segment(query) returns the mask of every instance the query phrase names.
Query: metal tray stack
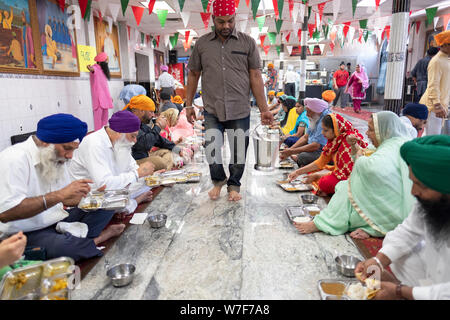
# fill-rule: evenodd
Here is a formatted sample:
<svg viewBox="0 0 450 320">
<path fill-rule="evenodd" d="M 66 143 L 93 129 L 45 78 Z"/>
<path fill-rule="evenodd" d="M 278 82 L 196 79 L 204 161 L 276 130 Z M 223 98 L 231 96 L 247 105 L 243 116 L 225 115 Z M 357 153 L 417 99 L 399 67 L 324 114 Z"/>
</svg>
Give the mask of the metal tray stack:
<svg viewBox="0 0 450 320">
<path fill-rule="evenodd" d="M 86 197 L 81 200 L 77 207 L 86 212 L 90 212 L 95 211 L 100 209 L 117 211 L 125 209 L 129 202 L 129 191 L 126 189 L 122 189 L 118 190 L 108 190 L 101 192 L 96 191 L 92 192 Z"/>
<path fill-rule="evenodd" d="M 51 260 L 40 263 L 9 271 L 3 278 L 0 284 L 0 300 L 71 300 L 71 291 L 68 285 L 73 272 L 69 269 L 74 263 L 73 259 L 66 257 L 63 257 Z"/>
</svg>

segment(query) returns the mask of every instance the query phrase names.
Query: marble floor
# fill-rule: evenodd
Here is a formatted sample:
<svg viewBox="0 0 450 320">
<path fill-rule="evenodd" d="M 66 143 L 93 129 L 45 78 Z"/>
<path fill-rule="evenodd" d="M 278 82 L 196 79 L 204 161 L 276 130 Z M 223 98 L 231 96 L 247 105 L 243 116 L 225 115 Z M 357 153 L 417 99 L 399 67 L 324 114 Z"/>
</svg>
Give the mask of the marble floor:
<svg viewBox="0 0 450 320">
<path fill-rule="evenodd" d="M 142 225 L 131 225 L 81 283 L 81 287 L 73 292 L 73 299 L 115 300 L 124 299 L 243 299 L 320 299 L 317 287 L 317 280 L 331 278 L 342 278 L 335 270 L 333 258 L 338 254 L 349 254 L 362 258 L 349 236 L 329 236 L 321 233 L 301 235 L 289 221 L 284 210 L 285 206 L 301 204 L 297 193 L 287 193 L 275 184 L 275 180 L 283 178 L 284 169 L 271 172 L 262 172 L 254 169 L 255 160 L 252 141 L 250 142 L 245 173 L 241 181 L 243 198 L 239 203 L 229 203 L 226 198 L 226 187 L 222 191 L 221 198 L 216 201 L 209 200 L 207 193 L 212 186 L 207 164 L 197 161 L 189 165 L 189 169 L 196 169 L 203 173 L 201 182 L 197 184 L 180 184 L 163 190 L 147 209 L 148 213 L 164 213 L 169 217 L 166 226 L 160 229 L 152 229 L 147 221 Z M 130 285 L 120 288 L 113 287 L 106 276 L 106 266 L 119 263 L 133 263 L 136 267 L 135 279 Z M 349 119 L 365 134 L 368 126 L 363 120 Z M 259 115 L 252 109 L 251 123 L 253 128 L 259 121 Z"/>
</svg>

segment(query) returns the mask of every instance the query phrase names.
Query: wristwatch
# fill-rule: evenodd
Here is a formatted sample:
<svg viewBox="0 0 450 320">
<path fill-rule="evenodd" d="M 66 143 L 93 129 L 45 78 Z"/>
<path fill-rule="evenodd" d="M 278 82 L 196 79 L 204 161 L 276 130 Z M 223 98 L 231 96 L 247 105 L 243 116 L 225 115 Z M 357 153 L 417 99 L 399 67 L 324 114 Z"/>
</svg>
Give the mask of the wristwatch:
<svg viewBox="0 0 450 320">
<path fill-rule="evenodd" d="M 397 297 L 401 298 L 399 299 L 404 299 L 403 294 L 402 296 L 402 292 L 401 290 L 403 286 L 401 283 L 399 283 L 396 288 L 396 293 Z"/>
</svg>

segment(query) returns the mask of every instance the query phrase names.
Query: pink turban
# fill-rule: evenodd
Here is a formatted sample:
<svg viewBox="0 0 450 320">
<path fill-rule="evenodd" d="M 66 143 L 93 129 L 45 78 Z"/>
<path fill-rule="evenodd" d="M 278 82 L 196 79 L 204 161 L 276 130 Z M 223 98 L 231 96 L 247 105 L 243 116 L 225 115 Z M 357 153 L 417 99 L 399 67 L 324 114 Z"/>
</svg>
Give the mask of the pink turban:
<svg viewBox="0 0 450 320">
<path fill-rule="evenodd" d="M 305 98 L 304 101 L 306 108 L 307 108 L 316 113 L 321 113 L 328 108 L 328 103 L 321 99 L 315 98 Z"/>
<path fill-rule="evenodd" d="M 217 17 L 220 17 L 227 16 L 235 14 L 236 8 L 236 4 L 235 0 L 215 0 L 213 4 L 213 15 Z"/>
<path fill-rule="evenodd" d="M 160 68 L 161 72 L 162 71 L 168 72 L 169 69 L 168 66 L 164 65 L 163 64 Z"/>
<path fill-rule="evenodd" d="M 99 62 L 103 62 L 107 60 L 108 56 L 105 52 L 103 52 L 99 54 L 94 58 L 94 61 Z"/>
</svg>

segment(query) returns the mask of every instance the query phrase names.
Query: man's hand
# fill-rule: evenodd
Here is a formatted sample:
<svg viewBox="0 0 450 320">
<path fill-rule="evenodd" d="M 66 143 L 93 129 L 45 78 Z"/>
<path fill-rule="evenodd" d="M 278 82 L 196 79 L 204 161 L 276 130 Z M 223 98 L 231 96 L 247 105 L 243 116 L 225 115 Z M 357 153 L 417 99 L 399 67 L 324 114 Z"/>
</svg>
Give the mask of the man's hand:
<svg viewBox="0 0 450 320">
<path fill-rule="evenodd" d="M 337 85 L 333 85 L 333 88 L 336 90 L 338 90 L 338 86 Z"/>
<path fill-rule="evenodd" d="M 0 269 L 5 266 L 13 264 L 16 261 L 20 259 L 23 254 L 26 245 L 27 239 L 23 232 L 20 232 L 0 242 Z"/>
<path fill-rule="evenodd" d="M 355 135 L 351 134 L 352 135 L 347 136 L 346 140 L 348 143 L 349 144 L 352 146 L 356 144 L 358 140 L 358 139 Z"/>
<path fill-rule="evenodd" d="M 269 111 L 264 111 L 266 112 L 261 112 L 261 123 L 264 125 L 272 125 L 274 121 L 274 119 L 272 113 Z"/>
<path fill-rule="evenodd" d="M 397 284 L 390 282 L 382 281 L 381 284 L 381 288 L 376 294 L 373 300 L 398 300 L 401 298 L 397 296 L 396 292 Z"/>
<path fill-rule="evenodd" d="M 166 128 L 168 124 L 167 120 L 164 116 L 160 116 L 156 119 L 155 124 L 158 126 L 162 129 Z"/>
<path fill-rule="evenodd" d="M 175 144 L 179 144 L 183 142 L 184 139 L 182 138 L 184 137 L 180 137 L 175 143 Z"/>
<path fill-rule="evenodd" d="M 138 174 L 139 178 L 148 176 L 153 174 L 155 168 L 153 164 L 150 162 L 145 162 L 141 164 L 138 169 Z"/>
<path fill-rule="evenodd" d="M 71 207 L 78 205 L 82 198 L 86 196 L 90 192 L 91 188 L 90 189 L 89 183 L 93 183 L 93 180 L 84 179 L 82 180 L 75 181 L 70 184 L 64 188 L 58 191 L 57 192 L 60 198 L 62 203 L 66 206 Z"/>
<path fill-rule="evenodd" d="M 290 182 L 294 180 L 299 176 L 300 176 L 301 172 L 300 174 L 299 170 L 294 170 L 296 171 L 291 172 L 288 177 L 288 181 Z"/>
<path fill-rule="evenodd" d="M 192 124 L 197 120 L 196 118 L 195 111 L 193 107 L 187 107 L 186 110 L 186 117 L 188 122 Z"/>
<path fill-rule="evenodd" d="M 280 152 L 280 159 L 283 160 L 292 155 L 293 154 L 292 149 L 291 151 L 288 147 L 288 149 L 286 149 Z"/>
<path fill-rule="evenodd" d="M 441 118 L 445 118 L 447 117 L 447 113 L 445 109 L 439 104 L 438 105 L 434 105 L 434 109 L 436 116 L 436 117 Z"/>
<path fill-rule="evenodd" d="M 139 196 L 135 199 L 138 204 L 139 204 L 151 201 L 153 200 L 153 193 L 150 189 L 150 191 L 144 193 Z"/>
<path fill-rule="evenodd" d="M 356 267 L 354 273 L 355 271 L 355 276 L 358 275 L 357 278 L 363 281 L 365 280 L 374 274 L 376 270 L 379 270 L 378 274 L 381 276 L 381 269 L 379 265 L 375 259 L 371 258 L 369 259 L 359 263 Z"/>
</svg>

